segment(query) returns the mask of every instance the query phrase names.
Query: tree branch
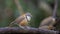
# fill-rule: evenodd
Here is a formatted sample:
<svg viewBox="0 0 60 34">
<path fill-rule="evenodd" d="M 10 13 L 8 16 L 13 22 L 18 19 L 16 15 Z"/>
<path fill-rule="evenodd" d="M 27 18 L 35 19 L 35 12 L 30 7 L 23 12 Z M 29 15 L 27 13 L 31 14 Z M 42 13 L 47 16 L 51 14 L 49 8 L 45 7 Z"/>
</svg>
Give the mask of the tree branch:
<svg viewBox="0 0 60 34">
<path fill-rule="evenodd" d="M 52 15 L 55 19 L 56 15 L 56 14 L 58 6 L 58 0 L 55 0 L 55 3 L 53 13 Z"/>
<path fill-rule="evenodd" d="M 27 30 L 24 30 L 18 27 L 4 27 L 0 28 L 0 33 L 36 33 L 47 34 L 58 34 L 59 32 L 58 31 L 48 30 L 41 29 L 29 27 L 29 29 L 25 28 Z"/>
</svg>

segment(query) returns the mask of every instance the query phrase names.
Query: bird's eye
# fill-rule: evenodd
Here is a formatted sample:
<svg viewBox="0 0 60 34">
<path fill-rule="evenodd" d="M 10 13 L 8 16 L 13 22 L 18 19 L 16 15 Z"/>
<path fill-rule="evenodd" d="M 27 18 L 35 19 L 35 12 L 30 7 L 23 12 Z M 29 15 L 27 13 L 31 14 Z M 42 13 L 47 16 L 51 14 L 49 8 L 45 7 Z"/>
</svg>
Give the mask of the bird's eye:
<svg viewBox="0 0 60 34">
<path fill-rule="evenodd" d="M 31 19 L 31 17 L 29 16 L 27 16 L 27 20 L 30 21 Z"/>
</svg>

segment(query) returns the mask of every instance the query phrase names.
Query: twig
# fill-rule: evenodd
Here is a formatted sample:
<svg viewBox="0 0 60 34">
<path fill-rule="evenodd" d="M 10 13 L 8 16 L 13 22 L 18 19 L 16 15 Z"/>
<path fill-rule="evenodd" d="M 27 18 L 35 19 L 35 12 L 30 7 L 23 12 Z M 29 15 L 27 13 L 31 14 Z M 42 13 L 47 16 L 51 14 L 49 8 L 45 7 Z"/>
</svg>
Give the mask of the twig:
<svg viewBox="0 0 60 34">
<path fill-rule="evenodd" d="M 20 12 L 20 14 L 21 16 L 24 12 L 22 7 L 20 3 L 19 4 L 19 0 L 14 0 L 19 12 Z"/>
<path fill-rule="evenodd" d="M 18 27 L 3 27 L 1 28 L 0 29 L 0 33 L 36 33 L 47 34 L 58 34 L 59 32 L 58 31 L 48 30 L 41 29 L 29 27 L 29 29 L 25 28 L 26 29 L 28 29 L 26 31 Z"/>
<path fill-rule="evenodd" d="M 56 14 L 58 6 L 58 0 L 55 0 L 54 10 L 53 11 L 53 15 L 52 15 L 55 19 L 56 15 Z"/>
</svg>

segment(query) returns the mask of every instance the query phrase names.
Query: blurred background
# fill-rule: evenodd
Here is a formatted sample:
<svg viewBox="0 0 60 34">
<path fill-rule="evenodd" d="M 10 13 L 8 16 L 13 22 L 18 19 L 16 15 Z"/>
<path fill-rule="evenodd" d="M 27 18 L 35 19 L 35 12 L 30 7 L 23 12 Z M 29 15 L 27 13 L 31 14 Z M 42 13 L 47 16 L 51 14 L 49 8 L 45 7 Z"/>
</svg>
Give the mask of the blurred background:
<svg viewBox="0 0 60 34">
<path fill-rule="evenodd" d="M 0 27 L 6 27 L 7 26 L 19 16 L 24 12 L 29 12 L 33 15 L 30 25 L 32 27 L 39 27 L 40 22 L 45 18 L 52 15 L 53 10 L 54 6 L 54 0 L 0 0 Z M 60 0 L 57 1 L 59 1 L 58 4 L 57 16 L 59 19 L 60 15 L 60 3 L 59 5 L 60 1 Z M 59 24 L 55 26 L 58 28 L 56 29 L 60 29 L 60 26 L 59 28 L 60 24 Z M 19 9 L 19 7 L 20 7 L 20 8 Z"/>
</svg>

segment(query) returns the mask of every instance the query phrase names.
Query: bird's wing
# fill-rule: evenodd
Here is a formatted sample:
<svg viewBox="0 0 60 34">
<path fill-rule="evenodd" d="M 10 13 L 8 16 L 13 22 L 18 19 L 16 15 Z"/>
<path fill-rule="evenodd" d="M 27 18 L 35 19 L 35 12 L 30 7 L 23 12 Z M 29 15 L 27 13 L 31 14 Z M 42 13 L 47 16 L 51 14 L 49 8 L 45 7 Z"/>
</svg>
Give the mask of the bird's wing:
<svg viewBox="0 0 60 34">
<path fill-rule="evenodd" d="M 23 16 L 18 17 L 15 21 L 15 22 L 19 24 L 21 21 L 25 19 L 25 17 Z"/>
</svg>

